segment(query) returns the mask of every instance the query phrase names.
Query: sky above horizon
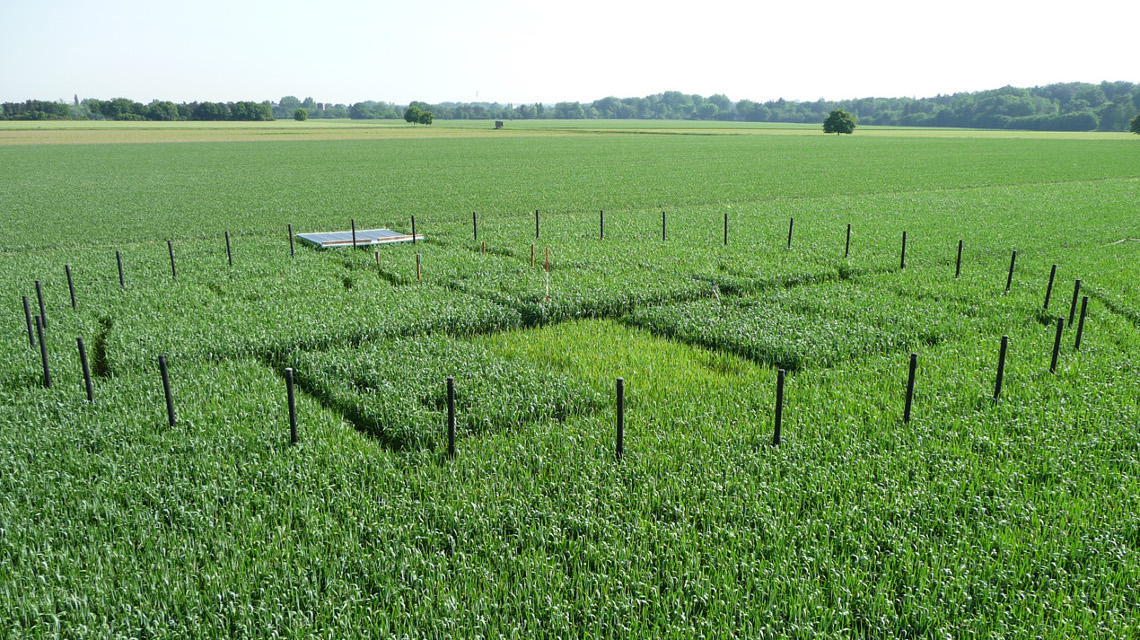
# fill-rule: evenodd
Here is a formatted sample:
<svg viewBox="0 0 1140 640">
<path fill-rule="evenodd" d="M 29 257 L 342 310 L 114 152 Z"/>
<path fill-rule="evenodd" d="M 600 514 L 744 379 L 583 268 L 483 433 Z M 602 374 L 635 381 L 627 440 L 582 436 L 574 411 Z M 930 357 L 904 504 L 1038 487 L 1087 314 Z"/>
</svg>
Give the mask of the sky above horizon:
<svg viewBox="0 0 1140 640">
<path fill-rule="evenodd" d="M 0 4 L 0 101 L 127 97 L 145 103 L 153 99 L 184 101 L 274 100 L 289 95 L 333 103 L 384 101 L 547 103 L 644 96 L 669 90 L 760 101 L 923 96 L 1015 86 L 1033 86 L 1061 82 L 1137 81 L 1129 6 L 1115 3 L 1054 10 L 1043 4 L 966 1 L 955 3 L 875 2 L 859 5 L 829 1 L 765 6 L 761 3 L 728 1 L 708 5 L 582 0 L 561 8 L 554 3 L 501 0 L 497 2 L 438 0 L 432 3 L 335 1 L 320 3 L 200 0 L 194 3 L 88 2 L 60 0 L 44 5 L 6 0 Z"/>
</svg>

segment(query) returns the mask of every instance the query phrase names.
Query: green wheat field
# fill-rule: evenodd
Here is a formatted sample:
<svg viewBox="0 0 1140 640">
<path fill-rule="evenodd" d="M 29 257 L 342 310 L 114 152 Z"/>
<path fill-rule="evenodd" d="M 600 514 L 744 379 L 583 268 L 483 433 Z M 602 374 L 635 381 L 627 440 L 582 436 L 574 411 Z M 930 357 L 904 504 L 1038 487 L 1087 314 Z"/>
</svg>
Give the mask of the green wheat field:
<svg viewBox="0 0 1140 640">
<path fill-rule="evenodd" d="M 0 143 L 0 638 L 599 637 L 1136 638 L 1140 627 L 1140 145 L 1135 136 L 868 128 L 840 138 L 800 126 L 545 121 L 540 123 L 363 124 L 355 122 L 141 125 L 3 123 Z M 288 233 L 386 227 L 410 233 L 412 216 L 424 241 L 365 250 L 290 248 Z M 24 313 L 40 314 L 35 281 L 41 285 L 51 388 L 45 388 L 40 344 Z M 456 378 L 457 454 L 447 456 L 445 379 Z M 290 445 L 285 368 L 296 371 L 299 443 Z M 787 370 L 780 444 L 773 445 L 777 369 Z M 624 456 L 616 456 L 616 378 L 624 378 Z M 169 426 L 158 356 L 166 356 L 177 422 Z M 911 353 L 918 355 L 912 416 L 903 422 Z M 76 340 L 85 341 L 95 400 L 88 403 Z M 1001 337 L 1009 338 L 1000 398 L 994 399 Z M 1059 317 L 1064 325 L 1055 373 L 1050 371 Z"/>
</svg>

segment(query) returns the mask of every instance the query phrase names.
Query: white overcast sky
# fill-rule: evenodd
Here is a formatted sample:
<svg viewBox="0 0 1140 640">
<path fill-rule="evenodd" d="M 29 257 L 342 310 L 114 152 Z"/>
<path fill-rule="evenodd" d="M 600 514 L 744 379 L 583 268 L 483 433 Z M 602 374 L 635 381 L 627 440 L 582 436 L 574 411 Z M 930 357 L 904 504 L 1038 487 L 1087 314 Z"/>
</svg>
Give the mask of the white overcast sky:
<svg viewBox="0 0 1140 640">
<path fill-rule="evenodd" d="M 180 1 L 0 0 L 0 101 L 81 97 L 218 101 L 278 99 L 287 94 L 323 102 L 392 101 L 585 102 L 608 96 L 637 97 L 670 90 L 751 100 L 917 96 L 1056 82 L 1118 80 L 1140 81 L 1136 58 L 1135 5 L 1113 1 L 1084 3 L 977 1 L 917 2 L 669 2 L 499 0 L 494 2 L 443 0 L 419 2 L 208 0 Z"/>
</svg>

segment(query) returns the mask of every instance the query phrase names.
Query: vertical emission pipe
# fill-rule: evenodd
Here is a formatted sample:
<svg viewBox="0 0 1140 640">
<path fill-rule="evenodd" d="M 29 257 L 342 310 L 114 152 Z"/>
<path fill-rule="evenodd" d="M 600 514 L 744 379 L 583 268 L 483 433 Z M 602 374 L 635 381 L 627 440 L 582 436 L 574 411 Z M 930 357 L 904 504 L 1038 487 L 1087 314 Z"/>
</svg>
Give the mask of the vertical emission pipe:
<svg viewBox="0 0 1140 640">
<path fill-rule="evenodd" d="M 790 249 L 791 247 L 793 231 L 794 221 L 794 217 L 792 217 L 789 222 L 789 226 L 787 242 L 787 248 Z"/>
<path fill-rule="evenodd" d="M 538 240 L 540 231 L 539 214 L 539 210 L 535 210 L 535 239 Z"/>
<path fill-rule="evenodd" d="M 288 226 L 288 233 L 291 257 L 295 257 L 294 244 L 294 237 L 292 229 L 291 222 Z"/>
<path fill-rule="evenodd" d="M 849 257 L 849 253 L 851 234 L 851 225 L 849 222 L 847 225 L 846 235 L 845 254 L 845 259 Z"/>
<path fill-rule="evenodd" d="M 960 275 L 962 254 L 963 248 L 963 240 L 960 239 L 958 245 L 957 259 L 956 266 L 955 278 L 957 279 Z"/>
<path fill-rule="evenodd" d="M 168 417 L 169 427 L 176 427 L 176 422 L 170 384 L 166 359 L 165 355 L 159 355 L 159 359 L 160 371 L 163 385 Z"/>
<path fill-rule="evenodd" d="M 623 458 L 624 450 L 624 379 L 620 377 L 616 378 L 616 457 L 619 461 Z"/>
<path fill-rule="evenodd" d="M 43 386 L 46 388 L 52 388 L 51 380 L 46 342 L 44 338 L 44 328 L 42 316 L 36 316 L 36 330 L 40 348 L 43 372 Z"/>
<path fill-rule="evenodd" d="M 478 242 L 477 221 L 477 214 L 473 210 L 472 214 L 473 226 L 473 240 Z"/>
<path fill-rule="evenodd" d="M 351 227 L 352 241 L 352 245 L 353 249 L 357 249 L 357 241 L 355 223 L 354 219 L 350 220 Z M 413 230 L 413 237 L 414 235 L 414 228 Z"/>
<path fill-rule="evenodd" d="M 667 236 L 666 235 L 666 212 L 662 210 L 662 242 L 666 241 Z"/>
<path fill-rule="evenodd" d="M 900 270 L 905 269 L 905 259 L 906 249 L 907 233 L 905 230 L 902 237 L 902 246 L 900 262 Z"/>
<path fill-rule="evenodd" d="M 724 215 L 724 245 L 727 246 L 728 240 L 728 215 L 726 212 Z"/>
<path fill-rule="evenodd" d="M 456 454 L 455 436 L 456 432 L 455 395 L 454 377 L 450 375 L 447 379 L 447 402 L 448 416 L 447 420 L 448 438 L 448 456 L 454 458 Z"/>
<path fill-rule="evenodd" d="M 1072 326 L 1074 320 L 1077 302 L 1080 290 L 1081 279 L 1075 280 L 1074 289 L 1068 325 Z"/>
<path fill-rule="evenodd" d="M 917 362 L 917 354 L 911 352 L 910 357 L 909 372 L 907 386 L 904 416 L 904 423 L 910 423 L 915 382 Z"/>
<path fill-rule="evenodd" d="M 117 262 L 120 285 L 121 290 L 125 289 L 123 269 L 121 257 L 121 253 L 118 251 L 116 251 L 116 258 Z"/>
<path fill-rule="evenodd" d="M 231 268 L 233 266 L 231 245 L 230 238 L 228 231 L 225 231 L 225 236 L 227 255 L 228 263 Z"/>
<path fill-rule="evenodd" d="M 1013 250 L 1011 260 L 1005 291 L 1006 293 L 1010 292 L 1017 254 L 1017 250 Z"/>
<path fill-rule="evenodd" d="M 172 242 L 168 239 L 168 249 L 170 258 L 172 273 L 172 279 L 176 279 L 175 259 L 172 247 Z"/>
<path fill-rule="evenodd" d="M 39 309 L 39 316 L 42 320 L 44 329 L 47 329 L 48 325 L 42 293 L 41 281 L 35 280 L 35 286 Z M 1074 300 L 1074 306 L 1075 304 L 1075 298 Z"/>
<path fill-rule="evenodd" d="M 77 337 L 77 345 L 80 358 L 82 373 L 83 373 L 88 402 L 93 404 L 93 388 L 87 356 L 83 339 L 82 337 Z"/>
<path fill-rule="evenodd" d="M 412 241 L 413 245 L 417 244 L 416 233 L 415 217 L 413 214 L 411 217 Z"/>
<path fill-rule="evenodd" d="M 294 379 L 294 372 L 293 368 L 286 368 L 285 371 L 287 387 L 287 398 L 290 427 L 290 444 L 294 445 L 298 443 L 298 437 L 295 402 Z"/>
<path fill-rule="evenodd" d="M 76 301 L 72 275 L 70 265 L 65 264 L 65 270 L 67 278 L 68 284 L 71 303 L 73 310 L 76 309 Z"/>
<path fill-rule="evenodd" d="M 1055 342 L 1050 367 L 1050 373 L 1055 374 L 1058 361 L 1060 348 L 1065 322 L 1063 318 L 1058 318 L 1056 328 Z"/>
<path fill-rule="evenodd" d="M 599 239 L 604 241 L 604 210 L 600 210 L 599 217 Z"/>
<path fill-rule="evenodd" d="M 31 317 L 29 304 L 27 296 L 22 296 L 23 307 L 24 309 L 30 346 L 34 349 L 36 346 L 36 341 L 33 328 L 32 315 Z"/>
</svg>

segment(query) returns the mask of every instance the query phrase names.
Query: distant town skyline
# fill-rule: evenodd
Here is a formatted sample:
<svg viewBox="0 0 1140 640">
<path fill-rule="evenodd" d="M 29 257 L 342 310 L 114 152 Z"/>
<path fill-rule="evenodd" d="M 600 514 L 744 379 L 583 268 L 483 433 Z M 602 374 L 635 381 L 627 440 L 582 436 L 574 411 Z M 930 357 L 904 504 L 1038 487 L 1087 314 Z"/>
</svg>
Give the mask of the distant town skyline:
<svg viewBox="0 0 1140 640">
<path fill-rule="evenodd" d="M 207 0 L 189 5 L 157 5 L 135 1 L 96 4 L 62 0 L 47 6 L 8 2 L 0 10 L 0 101 L 127 97 L 137 101 L 276 100 L 288 94 L 330 103 L 385 101 L 547 103 L 649 95 L 671 90 L 760 101 L 914 96 L 923 97 L 1006 86 L 1032 86 L 1063 82 L 1136 81 L 1127 7 L 1099 6 L 1063 12 L 971 0 L 948 7 L 900 2 L 766 6 L 750 2 L 725 2 L 697 8 L 645 2 L 620 3 L 585 0 L 563 7 L 512 0 L 490 3 L 441 0 L 432 4 L 343 2 L 324 4 L 289 2 L 225 3 Z"/>
</svg>

